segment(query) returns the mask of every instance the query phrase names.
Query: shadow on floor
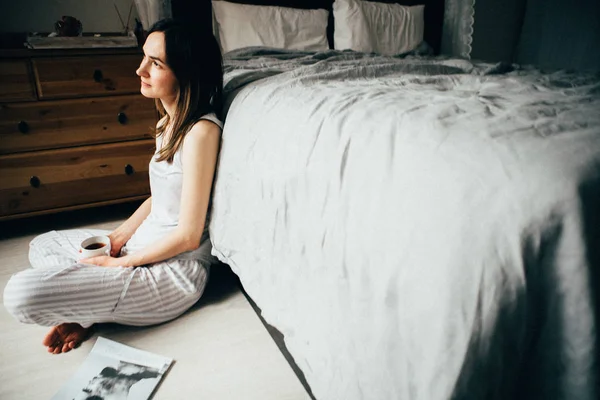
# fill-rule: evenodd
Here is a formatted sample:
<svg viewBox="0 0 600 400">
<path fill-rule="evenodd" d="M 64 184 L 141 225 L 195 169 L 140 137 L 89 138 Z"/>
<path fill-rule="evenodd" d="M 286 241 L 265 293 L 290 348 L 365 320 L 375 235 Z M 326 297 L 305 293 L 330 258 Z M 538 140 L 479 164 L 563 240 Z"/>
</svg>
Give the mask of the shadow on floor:
<svg viewBox="0 0 600 400">
<path fill-rule="evenodd" d="M 242 292 L 256 313 L 283 355 L 310 397 L 314 400 L 316 400 L 308 383 L 301 369 L 297 365 L 293 357 L 289 352 L 284 342 L 284 335 L 276 328 L 267 323 L 262 316 L 262 311 L 245 291 L 241 285 Z"/>
<path fill-rule="evenodd" d="M 60 230 L 76 228 L 85 225 L 90 225 L 127 219 L 140 206 L 140 201 L 105 206 L 79 210 L 68 211 L 52 214 L 28 217 L 0 222 L 0 239 L 4 239 L 33 234 L 39 234 L 53 230 Z"/>
<path fill-rule="evenodd" d="M 200 300 L 190 309 L 192 310 L 203 307 L 207 304 L 220 302 L 225 300 L 235 293 L 241 286 L 239 279 L 232 271 L 228 265 L 221 263 L 211 266 L 209 279 L 204 292 Z"/>
</svg>

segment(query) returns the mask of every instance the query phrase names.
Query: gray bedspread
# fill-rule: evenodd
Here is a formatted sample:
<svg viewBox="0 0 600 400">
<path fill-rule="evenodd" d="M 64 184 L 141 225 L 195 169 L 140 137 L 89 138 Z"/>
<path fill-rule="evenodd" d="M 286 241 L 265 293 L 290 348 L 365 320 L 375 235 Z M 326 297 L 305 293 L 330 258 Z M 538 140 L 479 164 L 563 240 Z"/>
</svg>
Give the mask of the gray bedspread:
<svg viewBox="0 0 600 400">
<path fill-rule="evenodd" d="M 215 187 L 210 231 L 216 256 L 231 266 L 268 321 L 284 334 L 287 347 L 319 400 L 332 399 L 598 399 L 599 347 L 597 343 L 600 253 L 600 76 L 562 71 L 545 72 L 513 65 L 472 63 L 466 60 L 412 56 L 393 58 L 349 52 L 297 53 L 256 48 L 230 53 L 225 57 L 227 114 Z"/>
</svg>

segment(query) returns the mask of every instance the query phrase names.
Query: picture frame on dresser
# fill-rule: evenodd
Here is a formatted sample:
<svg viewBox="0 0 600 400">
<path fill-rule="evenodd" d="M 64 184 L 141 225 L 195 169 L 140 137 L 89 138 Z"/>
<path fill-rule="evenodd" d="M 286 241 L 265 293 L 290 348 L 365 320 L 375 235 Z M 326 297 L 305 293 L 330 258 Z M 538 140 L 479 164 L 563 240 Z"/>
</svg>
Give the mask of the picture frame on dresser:
<svg viewBox="0 0 600 400">
<path fill-rule="evenodd" d="M 49 50 L 7 49 L 0 53 L 0 221 L 42 214 L 144 199 L 149 195 L 148 164 L 155 146 L 151 133 L 158 117 L 153 101 L 140 95 L 139 78 L 134 74 L 142 57 L 141 49 L 135 48 L 120 48 L 53 49 Z"/>
</svg>

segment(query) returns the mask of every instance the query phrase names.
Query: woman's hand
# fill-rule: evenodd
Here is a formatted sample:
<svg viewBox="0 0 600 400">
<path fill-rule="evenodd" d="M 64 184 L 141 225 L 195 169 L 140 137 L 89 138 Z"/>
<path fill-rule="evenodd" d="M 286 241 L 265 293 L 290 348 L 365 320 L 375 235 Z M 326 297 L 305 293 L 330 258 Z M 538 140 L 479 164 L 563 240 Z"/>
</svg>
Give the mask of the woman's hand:
<svg viewBox="0 0 600 400">
<path fill-rule="evenodd" d="M 109 256 L 95 256 L 97 257 L 92 257 L 79 260 L 80 263 L 89 264 L 106 267 L 129 267 L 128 256 L 116 258 Z"/>
<path fill-rule="evenodd" d="M 111 244 L 110 257 L 116 257 L 119 255 L 122 248 L 129 239 L 130 235 L 125 234 L 118 230 L 115 230 L 108 235 Z"/>
<path fill-rule="evenodd" d="M 108 235 L 111 243 L 111 247 L 110 256 L 114 257 L 118 257 L 122 248 L 133 235 L 134 233 L 139 227 L 150 213 L 151 209 L 151 197 L 150 197 L 140 205 L 133 215 Z"/>
</svg>

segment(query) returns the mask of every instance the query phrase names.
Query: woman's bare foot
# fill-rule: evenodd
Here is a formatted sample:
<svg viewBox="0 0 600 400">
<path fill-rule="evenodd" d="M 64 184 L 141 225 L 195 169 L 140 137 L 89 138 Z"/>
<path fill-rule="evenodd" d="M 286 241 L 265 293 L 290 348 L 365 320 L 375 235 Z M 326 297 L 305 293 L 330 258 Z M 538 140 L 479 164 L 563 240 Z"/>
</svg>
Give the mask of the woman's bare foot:
<svg viewBox="0 0 600 400">
<path fill-rule="evenodd" d="M 90 328 L 85 328 L 76 323 L 63 323 L 63 324 L 53 327 L 44 338 L 43 343 L 48 348 L 48 352 L 55 354 L 67 352 L 81 344 L 87 337 Z"/>
</svg>

